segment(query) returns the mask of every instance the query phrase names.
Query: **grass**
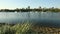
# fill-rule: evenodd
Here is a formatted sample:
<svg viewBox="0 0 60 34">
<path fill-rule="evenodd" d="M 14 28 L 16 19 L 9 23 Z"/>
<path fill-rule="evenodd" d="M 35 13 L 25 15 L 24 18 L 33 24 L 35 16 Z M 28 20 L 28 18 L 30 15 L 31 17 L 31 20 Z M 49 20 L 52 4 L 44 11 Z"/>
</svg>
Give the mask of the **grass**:
<svg viewBox="0 0 60 34">
<path fill-rule="evenodd" d="M 22 23 L 24 24 L 16 24 L 12 26 L 10 25 L 4 25 L 0 26 L 0 34 L 23 34 L 28 31 L 31 27 L 31 24 L 27 23 Z"/>
<path fill-rule="evenodd" d="M 37 27 L 39 26 L 34 26 L 30 23 L 26 22 L 28 23 L 16 24 L 12 26 L 7 24 L 0 26 L 0 34 L 60 34 L 60 28 L 48 27 L 41 26 Z"/>
</svg>

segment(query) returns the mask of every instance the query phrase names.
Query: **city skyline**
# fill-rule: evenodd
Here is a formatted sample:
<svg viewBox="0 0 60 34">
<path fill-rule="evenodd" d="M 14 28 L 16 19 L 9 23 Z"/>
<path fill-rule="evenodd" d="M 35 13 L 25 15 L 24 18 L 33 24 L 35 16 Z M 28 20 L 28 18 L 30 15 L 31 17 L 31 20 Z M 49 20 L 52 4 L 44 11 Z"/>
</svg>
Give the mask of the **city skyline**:
<svg viewBox="0 0 60 34">
<path fill-rule="evenodd" d="M 40 5 L 42 8 L 46 8 L 44 7 L 48 8 L 55 7 L 56 8 L 60 8 L 60 0 L 0 0 L 0 9 L 8 9 L 21 8 L 27 8 L 29 6 L 32 8 L 38 8 Z"/>
</svg>

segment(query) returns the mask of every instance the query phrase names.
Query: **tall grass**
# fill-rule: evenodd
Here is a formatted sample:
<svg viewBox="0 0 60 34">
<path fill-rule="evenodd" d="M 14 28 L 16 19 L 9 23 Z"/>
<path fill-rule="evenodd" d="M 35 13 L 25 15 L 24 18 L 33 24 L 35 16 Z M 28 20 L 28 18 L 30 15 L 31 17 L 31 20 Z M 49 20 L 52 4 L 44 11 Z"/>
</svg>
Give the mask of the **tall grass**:
<svg viewBox="0 0 60 34">
<path fill-rule="evenodd" d="M 0 26 L 0 34 L 60 34 L 59 31 L 60 33 L 60 28 L 55 28 L 51 27 L 53 28 L 49 27 L 45 27 L 41 26 L 43 27 L 39 26 L 40 27 L 36 26 L 31 25 L 33 24 L 26 22 L 28 23 L 16 24 L 12 26 L 10 25 L 4 25 Z"/>
<path fill-rule="evenodd" d="M 25 24 L 17 24 L 13 26 L 9 25 L 4 25 L 0 27 L 0 34 L 23 34 L 28 31 L 31 27 L 31 24 L 27 23 L 23 23 Z"/>
</svg>

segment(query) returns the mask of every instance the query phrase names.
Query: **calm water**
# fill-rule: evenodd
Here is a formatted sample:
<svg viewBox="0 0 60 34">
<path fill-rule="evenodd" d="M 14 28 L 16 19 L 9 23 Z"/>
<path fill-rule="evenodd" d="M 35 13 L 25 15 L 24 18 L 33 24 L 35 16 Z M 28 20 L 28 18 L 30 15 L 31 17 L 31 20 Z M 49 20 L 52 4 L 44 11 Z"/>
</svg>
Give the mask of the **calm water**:
<svg viewBox="0 0 60 34">
<path fill-rule="evenodd" d="M 14 12 L 0 12 L 0 23 L 12 23 L 12 24 L 16 23 L 20 23 L 28 21 L 32 23 L 36 23 L 36 25 L 40 25 L 49 26 L 53 26 L 60 27 L 60 12 L 54 13 L 56 12 L 16 12 L 18 13 Z"/>
</svg>

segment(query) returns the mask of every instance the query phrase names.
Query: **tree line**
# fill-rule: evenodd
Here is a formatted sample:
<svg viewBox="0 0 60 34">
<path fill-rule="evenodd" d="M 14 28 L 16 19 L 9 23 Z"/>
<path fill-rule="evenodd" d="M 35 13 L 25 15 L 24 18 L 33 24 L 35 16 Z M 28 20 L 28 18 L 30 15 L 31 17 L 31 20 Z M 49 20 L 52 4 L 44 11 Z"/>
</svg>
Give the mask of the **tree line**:
<svg viewBox="0 0 60 34">
<path fill-rule="evenodd" d="M 60 9 L 58 8 L 33 8 L 33 9 L 29 7 L 28 8 L 24 9 L 26 8 L 18 9 L 20 8 L 12 9 L 1 9 L 0 12 L 16 12 L 14 11 L 21 12 L 19 11 L 24 12 L 35 11 L 41 11 L 46 12 L 47 11 L 56 12 L 60 12 Z"/>
</svg>

